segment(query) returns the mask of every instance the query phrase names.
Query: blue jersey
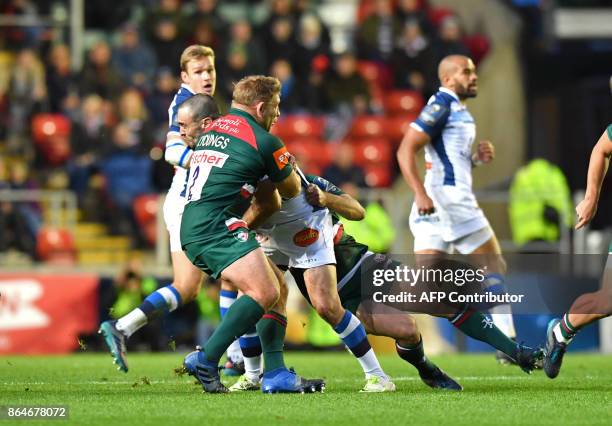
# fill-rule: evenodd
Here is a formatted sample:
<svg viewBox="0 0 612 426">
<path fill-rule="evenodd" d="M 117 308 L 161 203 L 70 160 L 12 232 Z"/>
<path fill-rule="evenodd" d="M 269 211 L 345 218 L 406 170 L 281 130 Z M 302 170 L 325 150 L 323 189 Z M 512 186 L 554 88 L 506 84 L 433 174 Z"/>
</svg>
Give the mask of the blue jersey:
<svg viewBox="0 0 612 426">
<path fill-rule="evenodd" d="M 180 105 L 195 94 L 186 84 L 182 84 L 174 97 L 172 102 L 168 110 L 169 120 L 169 127 L 165 150 L 165 159 L 171 164 L 175 166 L 175 174 L 168 195 L 184 197 L 188 173 L 185 167 L 193 152 L 191 148 L 184 142 L 180 135 L 180 130 L 177 117 Z"/>
<path fill-rule="evenodd" d="M 431 140 L 425 147 L 426 174 L 425 179 L 425 188 L 436 186 L 454 186 L 471 191 L 472 184 L 471 163 L 471 150 L 476 131 L 475 122 L 471 114 L 453 91 L 441 87 L 438 92 L 431 97 L 415 122 L 411 123 L 412 127 L 427 134 Z"/>
</svg>

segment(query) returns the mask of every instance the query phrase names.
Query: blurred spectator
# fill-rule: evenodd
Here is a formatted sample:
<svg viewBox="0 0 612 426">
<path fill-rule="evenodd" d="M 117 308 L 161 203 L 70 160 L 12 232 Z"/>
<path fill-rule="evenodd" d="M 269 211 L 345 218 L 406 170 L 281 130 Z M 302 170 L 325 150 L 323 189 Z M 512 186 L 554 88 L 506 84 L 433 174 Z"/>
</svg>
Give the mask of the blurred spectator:
<svg viewBox="0 0 612 426">
<path fill-rule="evenodd" d="M 282 85 L 280 94 L 281 100 L 280 109 L 282 113 L 292 113 L 300 110 L 300 102 L 302 98 L 301 93 L 301 87 L 300 83 L 294 74 L 291 65 L 287 60 L 279 59 L 272 64 L 270 71 L 270 75 L 279 79 Z"/>
<path fill-rule="evenodd" d="M 423 0 L 399 0 L 397 10 L 397 14 L 401 22 L 405 25 L 409 23 L 417 22 L 422 32 L 428 39 L 435 35 L 433 27 L 427 16 L 424 5 L 425 1 Z"/>
<path fill-rule="evenodd" d="M 112 100 L 117 98 L 124 86 L 124 82 L 119 73 L 111 62 L 111 51 L 109 45 L 104 41 L 99 41 L 93 45 L 88 54 L 88 57 L 81 74 L 80 87 L 81 95 L 96 94 L 107 100 Z"/>
<path fill-rule="evenodd" d="M 395 41 L 401 29 L 401 21 L 393 12 L 393 4 L 391 0 L 376 0 L 375 5 L 375 12 L 367 17 L 359 26 L 357 33 L 357 38 L 356 45 L 360 59 L 387 62 L 390 58 L 392 54 Z"/>
<path fill-rule="evenodd" d="M 200 21 L 194 26 L 191 34 L 185 43 L 185 45 L 199 44 L 211 47 L 215 51 L 219 49 L 220 42 L 217 33 L 215 33 L 213 28 L 211 24 L 207 21 Z"/>
<path fill-rule="evenodd" d="M 50 111 L 56 113 L 65 113 L 72 116 L 79 107 L 78 86 L 78 77 L 71 69 L 71 60 L 69 47 L 64 44 L 57 44 L 52 47 L 50 51 L 46 76 L 49 104 Z"/>
<path fill-rule="evenodd" d="M 341 187 L 348 183 L 355 185 L 358 187 L 366 187 L 365 176 L 364 170 L 359 166 L 353 163 L 354 153 L 353 147 L 348 143 L 343 143 L 338 145 L 333 158 L 333 163 L 324 170 L 322 177 L 333 183 L 339 187 Z"/>
<path fill-rule="evenodd" d="M 217 0 L 194 0 L 195 8 L 192 12 L 189 13 L 188 24 L 188 28 L 193 29 L 197 28 L 203 24 L 214 34 L 215 38 L 221 40 L 226 40 L 228 33 L 228 24 L 225 20 L 219 13 Z M 201 43 L 211 47 L 215 48 L 214 44 L 205 43 Z"/>
<path fill-rule="evenodd" d="M 168 110 L 173 97 L 178 87 L 178 80 L 169 68 L 162 67 L 157 70 L 157 74 L 153 91 L 144 99 L 149 112 L 149 116 L 156 129 L 155 141 L 164 141 L 168 126 Z M 157 135 L 157 129 L 161 127 L 162 134 Z"/>
<path fill-rule="evenodd" d="M 8 96 L 10 120 L 8 132 L 8 148 L 10 152 L 31 155 L 31 144 L 27 142 L 25 138 L 29 130 L 30 120 L 33 114 L 44 109 L 47 98 L 44 66 L 33 50 L 25 49 L 19 52 L 16 58 L 9 81 Z"/>
<path fill-rule="evenodd" d="M 435 52 L 429 40 L 423 35 L 418 21 L 408 21 L 405 25 L 402 34 L 394 51 L 392 63 L 393 64 L 395 87 L 403 89 L 411 89 L 420 91 L 427 95 L 432 93 L 436 90 L 438 81 L 437 76 Z"/>
<path fill-rule="evenodd" d="M 438 32 L 439 38 L 436 49 L 437 56 L 436 59 L 436 63 L 446 56 L 456 54 L 470 56 L 470 52 L 469 51 L 462 41 L 463 35 L 460 23 L 459 18 L 455 16 L 449 15 L 442 20 Z"/>
<path fill-rule="evenodd" d="M 177 75 L 180 71 L 180 56 L 184 47 L 184 41 L 180 35 L 179 28 L 173 20 L 169 19 L 164 19 L 156 22 L 154 29 L 154 36 L 152 41 L 152 45 L 155 52 L 158 65 L 170 68 Z"/>
<path fill-rule="evenodd" d="M 249 52 L 245 49 L 247 48 L 237 45 L 227 52 L 226 62 L 220 75 L 221 79 L 220 84 L 218 82 L 218 90 L 224 99 L 231 99 L 233 90 L 234 83 L 238 82 L 242 78 L 252 73 L 248 67 L 248 62 Z"/>
<path fill-rule="evenodd" d="M 147 10 L 143 23 L 143 28 L 149 42 L 154 46 L 159 39 L 159 24 L 163 22 L 171 22 L 174 29 L 175 29 L 177 37 L 183 37 L 186 27 L 185 19 L 180 8 L 181 4 L 181 0 L 158 0 L 157 5 Z"/>
<path fill-rule="evenodd" d="M 124 91 L 121 95 L 118 101 L 118 118 L 120 123 L 126 125 L 130 132 L 129 141 L 129 146 L 135 148 L 140 154 L 148 154 L 153 145 L 153 128 L 148 118 L 148 114 L 141 93 L 133 87 Z"/>
<path fill-rule="evenodd" d="M 100 168 L 105 179 L 107 192 L 113 205 L 114 216 L 111 228 L 113 233 L 118 234 L 130 235 L 135 246 L 141 248 L 145 246 L 145 240 L 135 219 L 132 205 L 135 198 L 140 195 L 152 192 L 151 177 L 151 162 L 148 156 L 142 155 L 134 144 L 133 135 L 127 123 L 119 123 L 114 129 L 112 138 L 113 146 L 111 152 L 101 163 Z"/>
<path fill-rule="evenodd" d="M 331 111 L 336 112 L 343 112 L 347 111 L 351 114 L 362 114 L 367 112 L 369 108 L 370 96 L 368 85 L 364 78 L 358 73 L 355 55 L 347 52 L 336 57 L 334 69 L 330 77 L 325 80 L 324 85 L 325 94 Z"/>
<path fill-rule="evenodd" d="M 265 56 L 266 49 L 264 49 L 259 39 L 253 35 L 253 30 L 251 24 L 246 20 L 239 20 L 231 25 L 231 37 L 225 44 L 222 57 L 227 58 L 231 52 L 238 49 L 244 52 L 247 60 L 246 68 L 249 70 L 249 74 L 263 74 L 267 69 L 266 54 Z M 223 73 L 218 78 L 223 79 Z"/>
<path fill-rule="evenodd" d="M 107 32 L 113 31 L 127 21 L 132 13 L 135 5 L 141 2 L 138 0 L 123 0 L 119 1 L 97 0 L 88 0 L 83 2 L 85 9 L 85 27 L 88 29 L 98 29 Z"/>
<path fill-rule="evenodd" d="M 89 179 L 95 171 L 97 163 L 110 148 L 111 130 L 107 124 L 103 98 L 92 93 L 83 99 L 81 114 L 72 122 L 71 143 L 72 157 L 67 168 L 70 179 L 70 188 L 77 193 L 78 198 L 82 198 L 89 186 Z"/>
<path fill-rule="evenodd" d="M 294 20 L 290 18 L 278 18 L 271 22 L 270 32 L 265 43 L 267 54 L 268 66 L 278 59 L 286 59 L 293 64 L 296 56 L 296 45 L 294 37 Z"/>
<path fill-rule="evenodd" d="M 137 28 L 131 24 L 125 24 L 121 31 L 120 44 L 112 51 L 112 61 L 120 75 L 127 84 L 135 86 L 139 88 L 150 89 L 157 64 L 155 53 L 146 43 L 141 40 Z"/>
<path fill-rule="evenodd" d="M 36 251 L 36 237 L 41 225 L 41 218 L 40 211 L 37 205 L 32 203 L 4 201 L 0 199 L 0 252 L 13 248 L 28 255 L 34 260 Z M 10 167 L 0 156 L 0 189 L 35 189 L 36 185 L 29 177 L 28 165 L 23 161 L 12 161 Z"/>
<path fill-rule="evenodd" d="M 313 14 L 303 14 L 299 21 L 299 28 L 297 38 L 297 51 L 295 59 L 295 71 L 299 78 L 303 80 L 307 78 L 315 60 L 325 60 L 329 61 L 330 53 L 330 49 L 329 40 L 326 40 L 324 36 L 325 32 L 324 27 L 318 17 Z"/>
<path fill-rule="evenodd" d="M 361 221 L 353 221 L 343 220 L 342 222 L 346 233 L 352 236 L 357 241 L 368 246 L 374 253 L 388 253 L 395 239 L 395 230 L 393 224 L 389 215 L 381 204 L 376 201 L 367 202 L 361 201 L 365 209 L 365 218 Z M 355 185 L 348 182 L 341 186 L 342 190 L 356 199 L 359 199 L 359 188 Z"/>
</svg>

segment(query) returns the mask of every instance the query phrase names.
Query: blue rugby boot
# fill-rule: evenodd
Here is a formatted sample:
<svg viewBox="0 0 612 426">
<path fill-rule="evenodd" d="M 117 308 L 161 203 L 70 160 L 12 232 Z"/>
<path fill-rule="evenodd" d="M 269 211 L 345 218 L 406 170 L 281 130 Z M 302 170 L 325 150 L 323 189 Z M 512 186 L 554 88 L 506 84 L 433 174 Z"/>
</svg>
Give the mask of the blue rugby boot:
<svg viewBox="0 0 612 426">
<path fill-rule="evenodd" d="M 277 369 L 264 373 L 262 381 L 262 392 L 271 394 L 276 393 L 306 393 L 323 392 L 325 388 L 325 382 L 320 379 L 306 379 L 299 376 L 291 369 L 291 370 L 284 368 L 277 368 Z"/>
<path fill-rule="evenodd" d="M 546 351 L 543 365 L 545 373 L 549 378 L 556 378 L 558 375 L 560 370 L 564 355 L 567 349 L 567 344 L 563 342 L 558 341 L 555 336 L 553 330 L 556 325 L 560 323 L 560 319 L 552 319 L 548 324 L 547 330 Z"/>
<path fill-rule="evenodd" d="M 463 390 L 462 386 L 438 367 L 434 367 L 436 368 L 429 371 L 418 372 L 421 379 L 425 384 L 434 389 L 439 389 L 448 390 L 459 391 Z"/>
<path fill-rule="evenodd" d="M 227 393 L 228 389 L 223 384 L 220 379 L 218 365 L 207 360 L 204 351 L 198 346 L 196 350 L 188 354 L 184 359 L 183 364 L 184 368 L 188 374 L 195 377 L 202 386 L 204 391 L 210 393 Z"/>
<path fill-rule="evenodd" d="M 106 321 L 101 324 L 98 333 L 102 335 L 107 346 L 114 360 L 113 363 L 117 365 L 117 369 L 127 373 L 128 369 L 126 354 L 126 342 L 127 338 L 121 331 L 116 328 L 117 320 Z"/>
</svg>

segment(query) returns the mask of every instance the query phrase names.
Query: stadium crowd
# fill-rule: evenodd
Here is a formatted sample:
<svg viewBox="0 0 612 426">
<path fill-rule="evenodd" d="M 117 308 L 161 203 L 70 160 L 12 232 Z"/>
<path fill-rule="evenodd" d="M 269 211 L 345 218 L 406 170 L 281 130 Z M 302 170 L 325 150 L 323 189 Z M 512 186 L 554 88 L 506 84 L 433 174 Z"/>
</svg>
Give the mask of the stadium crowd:
<svg viewBox="0 0 612 426">
<path fill-rule="evenodd" d="M 86 46 L 83 69 L 73 69 L 67 33 L 48 26 L 0 26 L 0 151 L 5 160 L 0 168 L 0 188 L 68 189 L 76 192 L 83 219 L 105 223 L 113 234 L 129 234 L 135 247 L 147 246 L 135 218 L 133 206 L 138 195 L 164 192 L 169 185 L 173 169 L 163 161 L 163 147 L 171 99 L 179 84 L 179 56 L 184 47 L 195 42 L 213 47 L 216 53 L 218 105 L 225 111 L 234 82 L 248 74 L 271 74 L 282 81 L 281 119 L 276 130 L 309 170 L 320 174 L 341 186 L 382 187 L 390 185 L 398 172 L 393 155 L 405 128 L 428 96 L 438 88 L 435 67 L 441 57 L 454 53 L 471 55 L 477 62 L 488 52 L 488 40 L 481 35 L 464 35 L 459 18 L 450 10 L 429 7 L 425 0 L 381 0 L 360 2 L 348 51 L 333 53 L 329 29 L 317 14 L 315 1 L 271 0 L 266 19 L 227 21 L 219 11 L 221 6 L 214 0 L 144 0 L 122 2 L 120 6 L 103 1 L 86 1 Z M 3 251 L 9 244 L 34 256 L 33 246 L 42 217 L 39 206 L 17 206 L 4 201 L 0 210 L 0 233 L 30 236 L 26 238 L 1 238 Z M 51 14 L 61 2 L 22 0 L 2 1 L 0 14 L 35 17 Z M 256 8 L 259 2 L 247 2 L 249 8 Z"/>
</svg>

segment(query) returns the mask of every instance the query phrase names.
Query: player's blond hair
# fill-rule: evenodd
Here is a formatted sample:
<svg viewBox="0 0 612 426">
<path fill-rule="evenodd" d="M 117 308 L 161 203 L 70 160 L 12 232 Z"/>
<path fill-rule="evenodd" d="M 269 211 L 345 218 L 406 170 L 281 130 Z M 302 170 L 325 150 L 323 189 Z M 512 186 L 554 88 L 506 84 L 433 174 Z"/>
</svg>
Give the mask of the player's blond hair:
<svg viewBox="0 0 612 426">
<path fill-rule="evenodd" d="M 180 59 L 180 66 L 182 71 L 187 71 L 187 65 L 189 61 L 196 59 L 201 59 L 206 57 L 210 57 L 214 62 L 215 55 L 213 49 L 207 46 L 201 45 L 189 45 L 182 53 Z"/>
<path fill-rule="evenodd" d="M 281 91 L 281 83 L 277 78 L 268 76 L 258 75 L 244 77 L 237 84 L 235 84 L 232 97 L 234 102 L 248 106 L 252 106 L 258 102 L 268 103 L 273 97 Z"/>
</svg>

